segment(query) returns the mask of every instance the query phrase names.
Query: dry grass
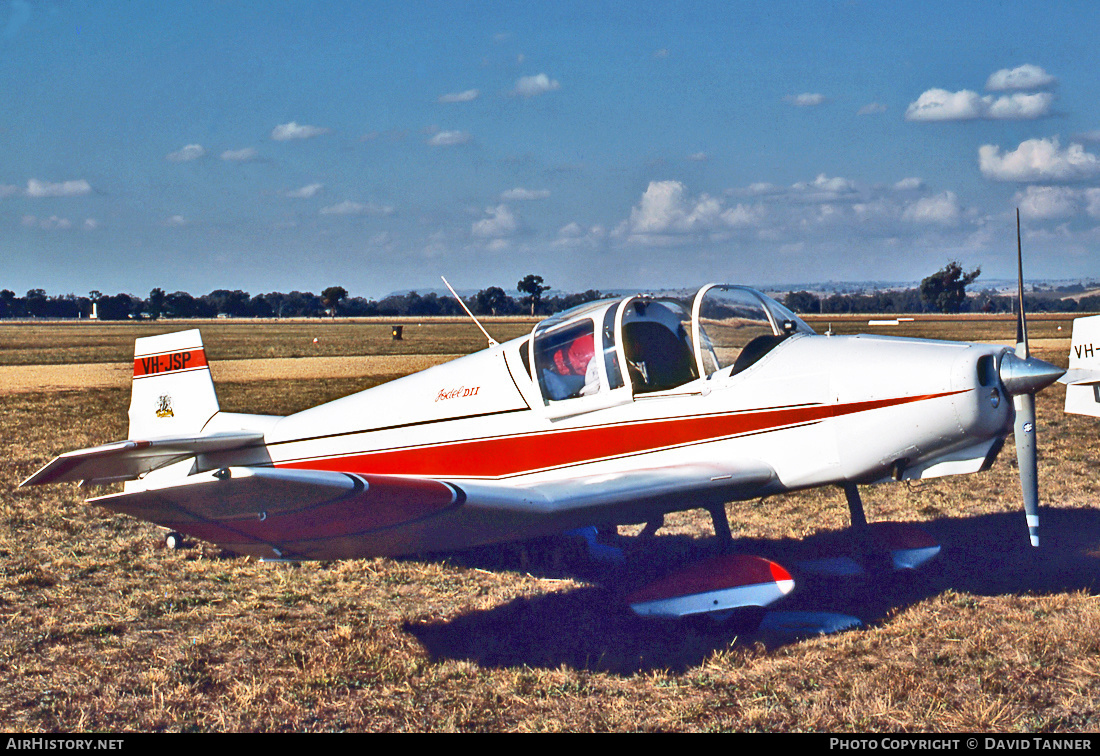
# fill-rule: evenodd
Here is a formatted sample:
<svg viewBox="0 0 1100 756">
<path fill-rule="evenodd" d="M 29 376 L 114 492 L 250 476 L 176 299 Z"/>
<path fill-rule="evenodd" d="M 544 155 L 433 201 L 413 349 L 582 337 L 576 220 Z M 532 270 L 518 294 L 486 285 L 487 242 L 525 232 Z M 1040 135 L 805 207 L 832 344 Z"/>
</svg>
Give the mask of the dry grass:
<svg viewBox="0 0 1100 756">
<path fill-rule="evenodd" d="M 1100 523 L 1094 508 L 1097 424 L 1060 413 L 1061 389 L 1043 392 L 1039 407 L 1044 550 L 1028 549 L 1011 444 L 992 471 L 914 486 L 898 484 L 864 489 L 870 519 L 918 520 L 942 540 L 946 553 L 919 573 L 847 581 L 805 580 L 785 608 L 831 609 L 861 617 L 865 629 L 790 642 L 720 626 L 642 623 L 620 607 L 615 591 L 570 546 L 548 541 L 421 560 L 369 560 L 280 566 L 227 556 L 210 546 L 167 552 L 156 528 L 85 506 L 81 490 L 65 485 L 15 491 L 14 485 L 57 452 L 124 437 L 127 389 L 0 396 L 0 434 L 8 446 L 0 467 L 0 722 L 19 731 L 178 730 L 540 730 L 1091 731 L 1100 727 L 1100 600 L 1097 595 Z M 729 506 L 734 530 L 758 552 L 783 558 L 822 544 L 848 524 L 841 492 L 818 490 Z M 286 413 L 365 387 L 362 380 L 236 382 L 218 388 L 226 410 Z M 647 569 L 707 551 L 710 528 L 706 515 L 684 513 L 670 518 L 645 559 Z"/>
<path fill-rule="evenodd" d="M 0 323 L 0 365 L 29 365 L 88 363 L 132 363 L 135 338 L 197 328 L 201 329 L 208 357 L 211 361 L 292 357 L 327 357 L 361 355 L 462 354 L 484 348 L 485 340 L 472 321 L 449 318 L 427 318 L 418 320 L 393 319 L 253 320 L 163 321 L 135 323 L 128 322 Z M 488 318 L 483 320 L 489 333 L 500 342 L 529 333 L 535 321 L 529 318 Z M 402 341 L 393 341 L 390 324 L 404 324 Z"/>
<path fill-rule="evenodd" d="M 1016 316 L 1003 314 L 993 315 L 974 314 L 953 316 L 935 315 L 901 316 L 913 319 L 894 325 L 870 325 L 869 320 L 895 319 L 892 315 L 865 315 L 814 315 L 803 317 L 818 333 L 825 333 L 831 328 L 835 334 L 869 333 L 893 336 L 1014 344 L 1016 336 Z M 1070 339 L 1074 316 L 1070 314 L 1057 314 L 1041 313 L 1028 315 L 1029 339 L 1033 346 L 1042 344 L 1048 340 Z M 1067 345 L 1061 351 L 1069 350 Z"/>
</svg>

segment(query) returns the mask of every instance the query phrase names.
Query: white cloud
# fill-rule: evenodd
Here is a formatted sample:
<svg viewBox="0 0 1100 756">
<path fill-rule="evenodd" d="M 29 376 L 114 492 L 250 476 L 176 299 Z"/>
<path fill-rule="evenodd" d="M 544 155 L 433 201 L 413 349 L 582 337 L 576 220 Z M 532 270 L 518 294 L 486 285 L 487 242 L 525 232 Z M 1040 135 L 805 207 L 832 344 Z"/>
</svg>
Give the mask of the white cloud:
<svg viewBox="0 0 1100 756">
<path fill-rule="evenodd" d="M 686 187 L 679 181 L 651 181 L 637 206 L 632 208 L 629 220 L 630 231 L 635 234 L 659 234 L 672 232 L 679 233 L 690 231 L 703 215 L 708 214 L 712 216 L 717 215 L 717 201 L 705 195 L 700 199 L 698 205 L 694 205 L 686 196 Z"/>
<path fill-rule="evenodd" d="M 466 144 L 471 141 L 472 137 L 469 133 L 461 131 L 440 131 L 427 141 L 430 146 L 450 146 Z"/>
<path fill-rule="evenodd" d="M 733 227 L 743 227 L 756 225 L 763 219 L 764 213 L 763 208 L 759 206 L 751 206 L 738 203 L 737 205 L 723 211 L 719 217 L 726 226 Z"/>
<path fill-rule="evenodd" d="M 19 187 L 14 185 L 6 185 L 0 184 L 0 198 L 5 198 L 17 194 L 19 191 Z"/>
<path fill-rule="evenodd" d="M 519 96 L 526 97 L 530 97 L 540 95 L 560 88 L 560 83 L 556 80 L 549 78 L 544 72 L 536 75 L 523 77 L 517 80 L 513 93 Z"/>
<path fill-rule="evenodd" d="M 979 149 L 979 167 L 984 177 L 995 180 L 1024 182 L 1069 181 L 1083 180 L 1100 175 L 1100 158 L 1093 154 L 1086 152 L 1081 144 L 1072 143 L 1064 150 L 1060 149 L 1057 137 L 1050 139 L 1032 139 L 1023 141 L 1015 151 L 1002 153 L 1001 147 L 993 145 L 982 145 Z"/>
<path fill-rule="evenodd" d="M 278 141 L 284 141 L 296 139 L 304 139 L 318 136 L 329 133 L 330 129 L 326 128 L 308 125 L 300 125 L 293 121 L 285 124 L 277 125 L 273 130 L 271 134 L 272 139 Z"/>
<path fill-rule="evenodd" d="M 72 225 L 68 219 L 54 215 L 47 218 L 38 218 L 32 215 L 24 215 L 21 219 L 21 223 L 24 227 L 31 228 L 36 228 L 49 231 L 70 229 Z"/>
<path fill-rule="evenodd" d="M 941 225 L 955 225 L 959 222 L 962 212 L 955 192 L 946 191 L 940 194 L 930 197 L 921 198 L 906 207 L 902 215 L 903 219 L 911 222 Z"/>
<path fill-rule="evenodd" d="M 826 193 L 833 196 L 841 194 L 851 193 L 855 191 L 855 187 L 853 183 L 847 179 L 840 177 L 829 178 L 823 173 L 818 175 L 814 181 L 809 183 L 802 182 L 795 183 L 791 188 L 802 192 L 814 190 Z"/>
<path fill-rule="evenodd" d="M 471 89 L 460 92 L 444 94 L 438 98 L 438 103 L 454 103 L 469 102 L 478 98 L 479 94 L 479 89 Z"/>
<path fill-rule="evenodd" d="M 942 89 L 930 89 L 921 94 L 918 100 L 908 106 L 905 116 L 906 120 L 917 121 L 939 121 L 972 119 L 980 117 L 982 111 L 981 96 L 975 92 L 968 90 L 952 93 Z"/>
<path fill-rule="evenodd" d="M 1029 64 L 1025 64 L 1013 69 L 1001 69 L 990 76 L 986 84 L 986 89 L 992 91 L 1025 90 L 1043 89 L 1052 86 L 1057 82 L 1056 78 L 1050 75 L 1041 67 Z"/>
<path fill-rule="evenodd" d="M 658 59 L 663 59 L 668 58 L 669 54 L 669 50 L 666 48 L 661 48 L 653 52 L 653 58 Z"/>
<path fill-rule="evenodd" d="M 607 241 L 607 229 L 600 225 L 593 225 L 587 229 L 574 221 L 560 228 L 557 233 L 557 238 L 550 243 L 552 247 L 564 249 L 587 249 L 591 250 L 599 248 Z"/>
<path fill-rule="evenodd" d="M 1072 188 L 1049 186 L 1028 186 L 1024 192 L 1017 192 L 1014 198 L 1014 203 L 1019 207 L 1021 215 L 1026 218 L 1039 220 L 1071 217 L 1077 213 L 1078 192 Z"/>
<path fill-rule="evenodd" d="M 773 184 L 766 182 L 756 182 L 749 185 L 748 190 L 749 193 L 758 195 L 769 194 L 775 194 L 781 192 L 781 188 Z"/>
<path fill-rule="evenodd" d="M 924 183 L 919 177 L 907 177 L 894 184 L 894 190 L 904 191 L 918 190 L 924 187 Z"/>
<path fill-rule="evenodd" d="M 379 205 L 372 203 L 358 203 L 348 200 L 343 201 L 343 202 L 320 209 L 320 214 L 325 215 L 358 215 L 387 216 L 394 214 L 394 207 L 387 205 Z"/>
<path fill-rule="evenodd" d="M 689 154 L 687 157 L 688 160 L 694 162 L 704 162 L 708 160 L 708 156 L 706 152 L 699 151 L 695 153 Z"/>
<path fill-rule="evenodd" d="M 853 203 L 852 208 L 855 218 L 864 223 L 873 220 L 889 220 L 898 216 L 901 211 L 897 202 L 889 198 L 877 197 L 868 202 L 861 202 Z"/>
<path fill-rule="evenodd" d="M 1093 217 L 1100 217 L 1100 189 L 1095 188 L 1085 189 L 1084 198 L 1086 205 L 1086 212 Z"/>
<path fill-rule="evenodd" d="M 1054 97 L 1049 93 L 1036 93 L 1034 94 L 1015 94 L 998 98 L 990 104 L 988 117 L 992 119 L 1009 120 L 1025 120 L 1038 118 L 1048 114 Z"/>
<path fill-rule="evenodd" d="M 290 198 L 310 198 L 314 196 L 323 188 L 323 184 L 319 183 L 314 183 L 312 184 L 306 185 L 298 189 L 286 192 L 286 196 Z"/>
<path fill-rule="evenodd" d="M 174 215 L 165 220 L 165 225 L 172 227 L 182 227 L 188 224 L 186 220 L 182 215 Z"/>
<path fill-rule="evenodd" d="M 797 182 L 790 187 L 790 191 L 785 193 L 788 198 L 800 202 L 829 202 L 854 198 L 857 193 L 856 187 L 852 181 L 842 177 L 829 177 L 824 174 L 820 174 L 811 182 Z"/>
<path fill-rule="evenodd" d="M 26 195 L 32 197 L 58 197 L 77 196 L 90 193 L 91 188 L 86 180 L 71 180 L 58 183 L 43 182 L 36 179 L 30 179 L 27 184 Z"/>
<path fill-rule="evenodd" d="M 991 95 L 983 96 L 969 90 L 951 92 L 941 89 L 930 89 L 920 95 L 919 99 L 908 106 L 904 117 L 910 121 L 951 121 L 984 119 L 1007 120 L 1035 119 L 1049 114 L 1053 97 L 1050 93 L 1020 94 L 1007 95 L 996 98 Z"/>
<path fill-rule="evenodd" d="M 206 153 L 205 149 L 199 144 L 189 144 L 174 152 L 169 153 L 165 158 L 172 162 L 189 162 L 203 157 Z"/>
<path fill-rule="evenodd" d="M 256 149 L 250 147 L 237 150 L 226 150 L 220 156 L 222 160 L 233 162 L 245 162 L 253 160 L 258 157 L 258 153 Z"/>
<path fill-rule="evenodd" d="M 488 217 L 473 223 L 471 229 L 472 235 L 482 238 L 493 239 L 498 239 L 514 235 L 519 231 L 520 226 L 519 221 L 506 205 L 501 204 L 495 207 L 486 208 L 486 213 Z"/>
<path fill-rule="evenodd" d="M 46 230 L 63 230 L 71 228 L 72 224 L 67 218 L 63 218 L 55 215 L 41 221 L 40 227 Z"/>
<path fill-rule="evenodd" d="M 884 105 L 877 102 L 872 102 L 860 108 L 857 112 L 858 116 L 877 114 L 886 112 L 887 106 Z"/>
<path fill-rule="evenodd" d="M 86 218 L 84 222 L 83 226 L 85 230 L 94 230 L 98 228 L 100 224 L 99 221 L 93 218 Z"/>
<path fill-rule="evenodd" d="M 562 238 L 578 238 L 584 236 L 585 230 L 580 224 L 574 221 L 559 229 L 558 236 Z"/>
<path fill-rule="evenodd" d="M 765 210 L 759 205 L 738 205 L 727 208 L 721 199 L 705 194 L 694 197 L 688 196 L 685 186 L 679 181 L 650 181 L 638 205 L 632 208 L 629 218 L 616 233 L 627 234 L 632 239 L 648 243 L 664 243 L 670 241 L 670 237 L 697 234 L 709 235 L 735 228 L 756 225 L 762 218 Z"/>
<path fill-rule="evenodd" d="M 784 100 L 793 105 L 800 107 L 808 107 L 817 106 L 823 104 L 826 100 L 824 95 L 817 93 L 801 93 L 803 94 L 785 96 Z"/>
<path fill-rule="evenodd" d="M 548 198 L 550 195 L 550 190 L 534 190 L 516 187 L 501 193 L 500 199 L 505 201 L 516 200 L 535 200 Z"/>
</svg>

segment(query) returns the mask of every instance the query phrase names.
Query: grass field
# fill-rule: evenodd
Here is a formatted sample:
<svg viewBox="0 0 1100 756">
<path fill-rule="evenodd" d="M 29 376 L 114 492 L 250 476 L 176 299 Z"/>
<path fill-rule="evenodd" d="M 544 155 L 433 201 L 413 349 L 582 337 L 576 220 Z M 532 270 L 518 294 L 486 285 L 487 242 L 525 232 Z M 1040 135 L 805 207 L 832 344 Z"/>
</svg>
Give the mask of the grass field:
<svg viewBox="0 0 1100 756">
<path fill-rule="evenodd" d="M 1100 727 L 1100 518 L 1094 508 L 1100 423 L 1060 413 L 1065 390 L 1058 386 L 1041 393 L 1038 409 L 1044 548 L 1036 553 L 1027 544 L 1011 442 L 991 471 L 913 485 L 893 484 L 863 489 L 869 518 L 919 521 L 944 544 L 944 554 L 917 574 L 802 583 L 784 609 L 830 609 L 860 617 L 863 628 L 834 635 L 791 640 L 708 623 L 666 624 L 635 620 L 574 544 L 544 541 L 421 560 L 384 559 L 281 565 L 234 557 L 202 544 L 175 553 L 164 549 L 158 528 L 83 505 L 84 492 L 70 484 L 18 490 L 14 486 L 57 453 L 125 437 L 128 388 L 0 394 L 0 434 L 7 450 L 0 462 L 0 723 L 18 731 L 191 730 L 516 730 L 1094 731 Z M 253 324 L 220 322 L 202 325 L 211 360 L 311 354 L 313 335 L 330 355 L 469 352 L 484 341 L 468 323 L 407 325 L 405 342 L 391 342 L 387 324 Z M 749 550 L 778 558 L 820 544 L 847 527 L 847 509 L 840 490 L 820 490 L 728 505 L 734 534 L 750 543 Z M 0 326 L 0 364 L 58 365 L 69 362 L 130 362 L 133 337 L 172 329 L 157 325 L 112 325 Z M 223 408 L 232 411 L 286 414 L 394 377 L 380 374 L 327 380 L 244 380 L 218 386 Z M 833 329 L 1011 342 L 1012 321 L 939 319 L 880 329 L 833 316 Z M 709 516 L 693 511 L 669 517 L 645 560 L 648 565 L 676 562 L 711 549 Z M 1065 365 L 1070 321 L 1031 320 L 1038 356 Z M 530 330 L 529 321 L 489 325 L 499 340 Z"/>
<path fill-rule="evenodd" d="M 208 357 L 213 360 L 363 355 L 464 354 L 485 347 L 485 338 L 469 320 L 443 318 L 419 320 L 400 319 L 341 319 L 331 320 L 308 319 L 292 320 L 196 320 L 135 323 L 130 322 L 0 323 L 0 365 L 76 364 L 133 361 L 134 338 L 194 328 L 201 328 Z M 528 333 L 536 322 L 529 318 L 483 318 L 488 331 L 500 342 Z M 402 340 L 392 340 L 391 325 L 403 325 Z"/>
</svg>

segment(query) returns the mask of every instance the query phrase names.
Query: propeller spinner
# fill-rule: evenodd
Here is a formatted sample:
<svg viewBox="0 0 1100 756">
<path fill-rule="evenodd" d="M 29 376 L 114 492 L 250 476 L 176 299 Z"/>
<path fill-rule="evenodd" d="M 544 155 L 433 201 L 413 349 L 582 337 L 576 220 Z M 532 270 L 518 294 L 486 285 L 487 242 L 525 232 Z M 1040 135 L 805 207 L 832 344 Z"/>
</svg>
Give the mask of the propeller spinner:
<svg viewBox="0 0 1100 756">
<path fill-rule="evenodd" d="M 1017 343 L 1015 353 L 1007 352 L 1002 358 L 999 371 L 1001 381 L 1007 393 L 1012 396 L 1015 410 L 1014 433 L 1025 514 L 1032 547 L 1039 547 L 1038 526 L 1038 497 L 1035 393 L 1055 382 L 1065 371 L 1054 365 L 1030 356 L 1024 300 L 1019 210 L 1017 209 L 1018 277 Z"/>
</svg>

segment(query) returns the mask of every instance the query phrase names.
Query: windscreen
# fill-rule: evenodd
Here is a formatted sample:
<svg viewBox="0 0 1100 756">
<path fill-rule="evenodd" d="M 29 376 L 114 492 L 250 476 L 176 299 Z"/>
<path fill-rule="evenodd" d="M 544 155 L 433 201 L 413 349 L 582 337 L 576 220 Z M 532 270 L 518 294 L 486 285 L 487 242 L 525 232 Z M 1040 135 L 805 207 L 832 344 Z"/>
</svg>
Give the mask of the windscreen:
<svg viewBox="0 0 1100 756">
<path fill-rule="evenodd" d="M 812 329 L 789 310 L 773 300 L 750 288 L 737 286 L 709 286 L 700 291 L 694 305 L 698 348 L 697 355 L 702 364 L 703 374 L 709 375 L 717 371 L 732 367 L 731 374 L 736 374 L 752 365 L 788 336 L 797 333 L 813 333 Z"/>
</svg>

